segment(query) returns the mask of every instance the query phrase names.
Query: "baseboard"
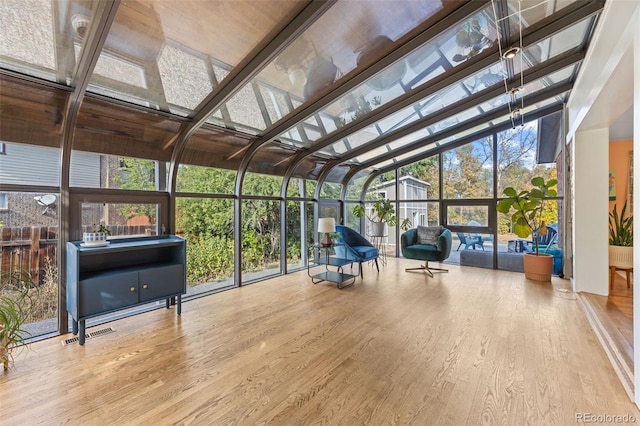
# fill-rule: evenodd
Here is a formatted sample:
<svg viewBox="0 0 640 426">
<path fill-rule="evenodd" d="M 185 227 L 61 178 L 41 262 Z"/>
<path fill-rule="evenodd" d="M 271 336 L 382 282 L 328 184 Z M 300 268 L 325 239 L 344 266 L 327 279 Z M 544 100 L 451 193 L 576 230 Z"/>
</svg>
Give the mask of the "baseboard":
<svg viewBox="0 0 640 426">
<path fill-rule="evenodd" d="M 633 366 L 629 366 L 618 348 L 607 327 L 602 322 L 593 308 L 589 299 L 580 293 L 576 293 L 580 301 L 586 316 L 612 365 L 631 401 L 635 401 L 634 396 L 634 381 Z"/>
</svg>

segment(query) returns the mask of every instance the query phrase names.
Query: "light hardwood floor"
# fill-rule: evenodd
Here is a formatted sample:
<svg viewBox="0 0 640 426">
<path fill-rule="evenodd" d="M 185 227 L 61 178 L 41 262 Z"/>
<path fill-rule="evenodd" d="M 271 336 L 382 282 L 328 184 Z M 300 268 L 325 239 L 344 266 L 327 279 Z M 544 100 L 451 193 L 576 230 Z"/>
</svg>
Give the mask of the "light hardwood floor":
<svg viewBox="0 0 640 426">
<path fill-rule="evenodd" d="M 589 325 L 575 295 L 566 291 L 570 282 L 554 278 L 550 285 L 525 280 L 523 274 L 448 265 L 450 272 L 430 278 L 421 273 L 406 273 L 403 268 L 416 265 L 416 261 L 391 258 L 379 274 L 366 265 L 363 279 L 344 291 L 325 283 L 313 285 L 304 271 L 185 303 L 181 319 L 163 309 L 109 323 L 117 332 L 88 340 L 85 346 L 60 344 L 68 335 L 36 343 L 17 357 L 15 367 L 0 376 L 0 425 L 70 424 L 81 425 L 247 424 L 300 425 L 310 424 L 523 425 L 563 425 L 575 423 L 578 412 L 599 415 L 640 415 L 626 394 Z"/>
</svg>

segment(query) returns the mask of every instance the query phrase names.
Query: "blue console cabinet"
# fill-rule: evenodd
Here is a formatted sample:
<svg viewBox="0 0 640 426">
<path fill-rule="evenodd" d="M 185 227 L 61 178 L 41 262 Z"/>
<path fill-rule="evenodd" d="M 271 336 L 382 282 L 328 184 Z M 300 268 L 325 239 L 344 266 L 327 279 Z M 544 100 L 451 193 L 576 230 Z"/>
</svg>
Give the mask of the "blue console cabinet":
<svg viewBox="0 0 640 426">
<path fill-rule="evenodd" d="M 127 308 L 164 299 L 168 309 L 172 298 L 177 298 L 177 314 L 181 315 L 181 297 L 186 291 L 186 247 L 185 240 L 176 236 L 161 236 L 152 238 L 146 237 L 109 240 L 109 245 L 102 247 L 85 247 L 81 241 L 67 243 L 66 280 L 67 311 L 72 317 L 73 334 L 79 334 L 79 344 L 83 345 L 85 341 L 85 321 L 89 318 Z"/>
</svg>

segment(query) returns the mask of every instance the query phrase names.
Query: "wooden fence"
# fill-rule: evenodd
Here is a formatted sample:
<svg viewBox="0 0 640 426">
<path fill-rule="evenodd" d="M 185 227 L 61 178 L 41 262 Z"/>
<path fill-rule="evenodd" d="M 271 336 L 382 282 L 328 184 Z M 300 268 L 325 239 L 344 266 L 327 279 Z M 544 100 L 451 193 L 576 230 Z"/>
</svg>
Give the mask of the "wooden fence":
<svg viewBox="0 0 640 426">
<path fill-rule="evenodd" d="M 58 243 L 58 227 L 45 227 L 0 227 L 0 273 L 4 278 L 8 274 L 20 274 L 28 271 L 33 281 L 42 284 L 45 278 L 45 268 L 47 260 L 55 269 Z"/>
<path fill-rule="evenodd" d="M 33 281 L 40 284 L 44 283 L 47 261 L 52 268 L 57 268 L 58 232 L 58 227 L 44 227 L 0 227 L 0 276 L 5 277 L 9 274 L 15 276 L 28 271 Z M 148 227 L 137 225 L 133 226 L 121 225 L 111 225 L 107 227 L 114 236 L 155 235 L 155 230 L 149 234 Z M 89 226 L 82 230 L 90 233 Z"/>
</svg>

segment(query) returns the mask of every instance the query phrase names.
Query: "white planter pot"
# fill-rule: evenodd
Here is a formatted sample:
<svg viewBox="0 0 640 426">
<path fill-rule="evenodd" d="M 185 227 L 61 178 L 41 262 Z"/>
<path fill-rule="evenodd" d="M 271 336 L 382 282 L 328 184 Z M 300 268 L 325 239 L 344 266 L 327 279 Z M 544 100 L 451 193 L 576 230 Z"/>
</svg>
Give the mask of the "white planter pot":
<svg viewBox="0 0 640 426">
<path fill-rule="evenodd" d="M 106 242 L 107 240 L 108 234 L 104 232 L 86 232 L 84 233 L 83 234 L 83 241 L 86 243 L 97 243 Z"/>
<path fill-rule="evenodd" d="M 385 229 L 385 222 L 371 222 L 371 232 L 370 236 L 375 237 L 382 237 L 386 235 L 384 233 Z"/>
<path fill-rule="evenodd" d="M 617 246 L 609 245 L 609 266 L 615 267 L 619 269 L 629 269 L 633 268 L 633 247 Z"/>
</svg>

